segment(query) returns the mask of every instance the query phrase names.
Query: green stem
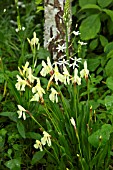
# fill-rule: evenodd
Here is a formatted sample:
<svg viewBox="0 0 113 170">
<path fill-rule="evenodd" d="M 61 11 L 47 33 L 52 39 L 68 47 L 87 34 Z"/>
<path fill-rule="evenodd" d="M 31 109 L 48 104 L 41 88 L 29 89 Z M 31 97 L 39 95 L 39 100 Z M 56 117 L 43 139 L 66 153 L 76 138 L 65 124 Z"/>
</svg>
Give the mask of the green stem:
<svg viewBox="0 0 113 170">
<path fill-rule="evenodd" d="M 68 37 L 68 27 L 66 23 L 66 51 L 67 61 L 69 58 L 69 50 Z"/>
<path fill-rule="evenodd" d="M 36 122 L 38 126 L 41 127 L 41 128 L 44 132 L 44 128 L 42 126 L 34 117 L 28 110 L 26 110 L 26 114 L 27 112 L 30 116 L 35 122 L 35 124 Z"/>
</svg>

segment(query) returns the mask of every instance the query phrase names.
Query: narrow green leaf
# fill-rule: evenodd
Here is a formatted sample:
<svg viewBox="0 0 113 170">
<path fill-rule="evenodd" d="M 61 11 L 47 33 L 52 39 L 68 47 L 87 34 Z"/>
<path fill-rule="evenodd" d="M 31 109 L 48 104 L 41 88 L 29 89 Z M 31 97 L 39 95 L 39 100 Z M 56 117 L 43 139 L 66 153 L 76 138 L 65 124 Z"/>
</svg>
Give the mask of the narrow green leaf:
<svg viewBox="0 0 113 170">
<path fill-rule="evenodd" d="M 34 2 L 38 5 L 44 1 L 42 0 L 37 0 Z"/>
<path fill-rule="evenodd" d="M 8 82 L 8 86 L 11 90 L 17 102 L 17 103 L 21 103 L 21 98 L 19 93 L 15 87 L 15 83 L 14 85 L 13 81 L 9 80 Z"/>
<path fill-rule="evenodd" d="M 82 40 L 88 40 L 96 37 L 96 36 L 100 29 L 101 24 L 100 20 L 100 16 L 98 14 L 94 14 L 90 16 L 83 20 L 80 27 L 80 32 L 81 34 L 80 35 Z"/>
<path fill-rule="evenodd" d="M 31 162 L 34 166 L 34 164 L 42 159 L 45 154 L 45 151 L 39 151 L 37 152 L 33 155 L 33 157 Z"/>
<path fill-rule="evenodd" d="M 26 138 L 25 134 L 25 130 L 24 126 L 20 120 L 17 122 L 17 127 L 18 131 L 23 138 Z"/>
</svg>

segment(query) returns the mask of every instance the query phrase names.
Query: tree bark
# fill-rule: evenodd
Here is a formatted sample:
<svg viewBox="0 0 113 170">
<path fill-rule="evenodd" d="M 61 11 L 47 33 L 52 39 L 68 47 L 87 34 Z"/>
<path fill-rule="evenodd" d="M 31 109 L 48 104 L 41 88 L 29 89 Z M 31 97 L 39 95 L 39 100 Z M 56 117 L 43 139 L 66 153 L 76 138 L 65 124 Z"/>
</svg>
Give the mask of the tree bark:
<svg viewBox="0 0 113 170">
<path fill-rule="evenodd" d="M 65 54 L 65 51 L 63 50 L 58 50 L 58 45 L 62 46 L 66 46 L 66 34 L 70 35 L 70 28 L 67 29 L 67 26 L 65 22 L 64 15 L 67 9 L 67 14 L 69 18 L 69 22 L 71 23 L 71 5 L 70 0 L 44 0 L 44 15 L 45 19 L 44 28 L 44 47 L 48 49 L 49 50 L 51 55 L 53 59 L 53 60 L 57 60 Z M 66 3 L 69 4 L 68 7 L 66 7 Z M 68 42 L 69 40 L 69 35 L 68 37 Z M 64 1 L 68 1 L 68 3 L 66 2 Z M 66 30 L 68 31 L 67 33 Z"/>
</svg>

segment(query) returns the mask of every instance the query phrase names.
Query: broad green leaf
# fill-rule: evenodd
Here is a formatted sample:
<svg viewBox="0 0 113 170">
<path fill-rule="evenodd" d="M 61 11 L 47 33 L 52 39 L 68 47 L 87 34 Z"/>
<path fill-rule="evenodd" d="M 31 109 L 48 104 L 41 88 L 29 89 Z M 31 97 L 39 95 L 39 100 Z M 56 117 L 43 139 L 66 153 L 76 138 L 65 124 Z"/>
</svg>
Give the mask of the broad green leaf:
<svg viewBox="0 0 113 170">
<path fill-rule="evenodd" d="M 108 111 L 109 110 L 113 110 L 113 96 L 106 96 L 105 99 L 105 105 Z"/>
<path fill-rule="evenodd" d="M 99 36 L 101 44 L 104 48 L 108 43 L 108 42 L 107 38 L 102 35 Z"/>
<path fill-rule="evenodd" d="M 93 39 L 90 44 L 90 46 L 89 44 L 90 49 L 94 50 L 98 45 L 98 39 L 96 38 L 97 39 Z"/>
<path fill-rule="evenodd" d="M 0 136 L 5 136 L 7 132 L 8 131 L 4 128 L 3 127 L 0 131 Z"/>
<path fill-rule="evenodd" d="M 109 60 L 105 68 L 106 74 L 108 76 L 113 76 L 113 71 L 110 70 L 113 70 L 113 58 Z"/>
<path fill-rule="evenodd" d="M 21 170 L 20 165 L 21 163 L 20 158 L 18 159 L 12 159 L 6 162 L 5 165 L 5 166 L 11 170 Z"/>
<path fill-rule="evenodd" d="M 82 40 L 88 40 L 96 37 L 96 36 L 100 29 L 101 24 L 100 20 L 100 16 L 98 14 L 94 14 L 90 16 L 83 20 L 80 27 L 80 32 L 81 34 L 80 35 Z"/>
<path fill-rule="evenodd" d="M 90 144 L 97 148 L 99 146 L 104 146 L 109 139 L 110 135 L 112 129 L 110 124 L 106 124 L 102 125 L 101 129 L 98 130 L 88 137 L 88 140 Z M 101 141 L 100 139 L 101 136 Z"/>
<path fill-rule="evenodd" d="M 83 6 L 82 7 L 80 10 L 80 11 L 86 9 L 96 9 L 100 11 L 101 11 L 101 9 L 98 5 L 92 4 L 88 4 Z"/>
<path fill-rule="evenodd" d="M 113 58 L 113 50 L 111 50 L 107 55 L 107 59 Z"/>
<path fill-rule="evenodd" d="M 100 60 L 96 58 L 94 59 L 89 59 L 88 62 L 88 69 L 91 71 L 95 71 L 100 64 Z"/>
<path fill-rule="evenodd" d="M 113 42 L 108 43 L 105 47 L 104 50 L 105 53 L 109 53 L 112 49 L 113 51 Z"/>
<path fill-rule="evenodd" d="M 113 24 L 112 20 L 108 20 L 107 25 L 107 29 L 109 34 L 112 35 L 113 33 Z"/>
<path fill-rule="evenodd" d="M 113 90 L 113 77 L 108 77 L 106 81 L 106 84 L 109 89 Z"/>
<path fill-rule="evenodd" d="M 112 1 L 113 0 L 98 0 L 98 4 L 103 8 L 108 6 Z"/>
<path fill-rule="evenodd" d="M 37 162 L 41 160 L 43 157 L 45 153 L 45 151 L 39 151 L 34 154 L 32 159 L 31 162 L 33 165 Z"/>
<path fill-rule="evenodd" d="M 18 118 L 17 120 L 17 116 L 16 112 L 1 112 L 0 115 L 1 116 L 10 117 L 8 118 L 14 121 L 17 122 Z"/>
<path fill-rule="evenodd" d="M 27 134 L 26 132 L 26 137 L 29 138 L 35 139 L 38 140 L 36 139 L 40 140 L 41 139 L 41 135 L 37 133 L 33 132 L 28 132 Z"/>
<path fill-rule="evenodd" d="M 113 11 L 108 9 L 103 9 L 104 12 L 108 15 L 109 15 L 113 23 Z"/>
<path fill-rule="evenodd" d="M 79 4 L 81 8 L 82 7 L 88 4 L 96 4 L 96 0 L 79 0 Z"/>
<path fill-rule="evenodd" d="M 1 111 L 0 116 L 6 116 L 10 117 L 11 116 L 15 116 L 13 115 L 17 112 L 2 112 Z"/>
<path fill-rule="evenodd" d="M 21 121 L 18 121 L 17 123 L 17 127 L 18 131 L 23 138 L 26 138 L 25 134 L 25 130 L 24 126 Z"/>
</svg>

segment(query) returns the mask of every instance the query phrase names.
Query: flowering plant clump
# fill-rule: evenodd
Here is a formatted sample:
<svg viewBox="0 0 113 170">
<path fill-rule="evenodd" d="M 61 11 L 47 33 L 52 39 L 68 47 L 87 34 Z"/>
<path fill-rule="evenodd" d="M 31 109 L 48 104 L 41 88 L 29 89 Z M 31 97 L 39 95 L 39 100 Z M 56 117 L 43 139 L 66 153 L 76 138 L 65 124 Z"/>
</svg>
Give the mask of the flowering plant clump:
<svg viewBox="0 0 113 170">
<path fill-rule="evenodd" d="M 37 60 L 34 55 L 33 65 L 31 67 L 29 62 L 27 61 L 24 66 L 18 68 L 20 73 L 17 76 L 17 82 L 15 85 L 16 89 L 20 92 L 21 98 L 25 95 L 28 97 L 24 97 L 24 104 L 23 102 L 17 105 L 18 107 L 18 118 L 22 118 L 27 121 L 30 118 L 36 123 L 39 131 L 43 132 L 43 137 L 37 135 L 36 141 L 33 148 L 40 150 L 38 151 L 43 157 L 45 153 L 51 157 L 51 161 L 55 164 L 57 170 L 61 166 L 63 169 L 74 169 L 78 168 L 78 163 L 77 165 L 76 160 L 80 160 L 80 166 L 83 170 L 88 168 L 93 169 L 93 161 L 98 160 L 98 156 L 101 152 L 100 147 L 105 144 L 102 141 L 102 137 L 97 138 L 97 150 L 92 152 L 92 145 L 95 146 L 93 140 L 95 140 L 95 135 L 92 134 L 91 130 L 97 120 L 92 118 L 95 116 L 95 111 L 90 103 L 90 86 L 89 71 L 87 65 L 87 61 L 76 57 L 78 56 L 71 56 L 66 59 L 66 55 L 62 55 L 57 61 L 51 61 L 50 57 L 47 57 L 47 61 L 42 60 L 40 69 L 37 74 L 37 68 L 35 59 Z M 30 42 L 29 38 L 28 40 L 34 53 L 37 43 L 39 47 L 40 45 L 35 33 L 34 32 L 34 37 Z M 60 47 L 59 44 L 57 50 L 64 52 L 65 46 Z M 43 121 L 41 121 L 38 116 L 41 114 L 41 120 L 43 116 Z M 79 32 L 73 32 L 73 34 L 79 35 Z M 79 41 L 79 45 L 85 45 L 85 44 Z M 22 136 L 24 136 L 23 131 L 22 132 Z M 35 154 L 33 158 L 34 160 Z"/>
</svg>

